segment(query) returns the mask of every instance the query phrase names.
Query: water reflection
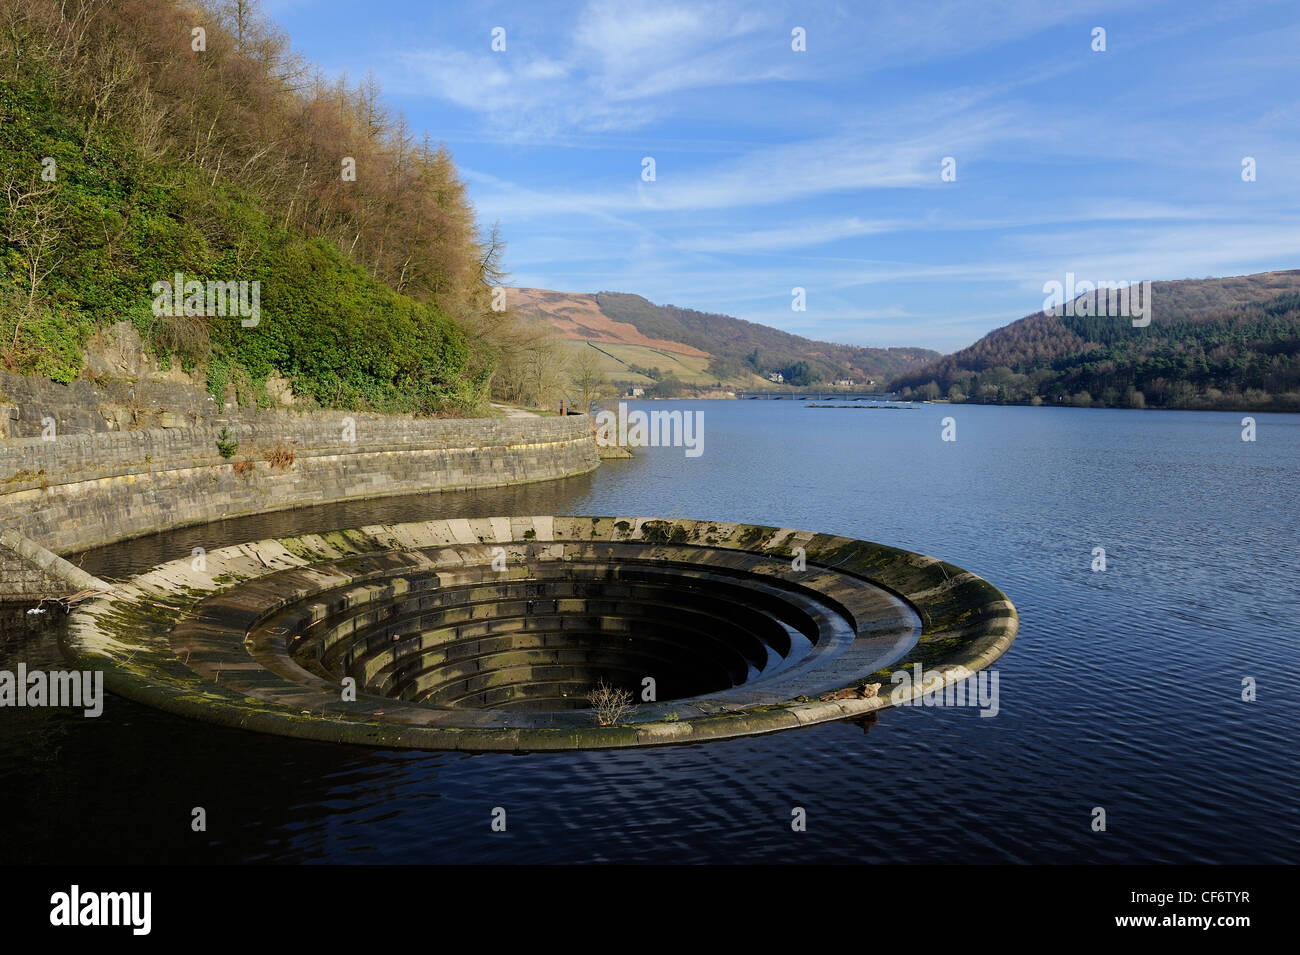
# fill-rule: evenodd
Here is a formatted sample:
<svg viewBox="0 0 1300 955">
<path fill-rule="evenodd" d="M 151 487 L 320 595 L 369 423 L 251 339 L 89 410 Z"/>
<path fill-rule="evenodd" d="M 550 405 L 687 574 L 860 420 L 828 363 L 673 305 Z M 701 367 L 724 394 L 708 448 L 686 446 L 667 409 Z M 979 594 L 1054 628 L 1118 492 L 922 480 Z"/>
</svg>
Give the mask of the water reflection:
<svg viewBox="0 0 1300 955">
<path fill-rule="evenodd" d="M 519 756 L 404 753 L 287 740 L 191 722 L 111 697 L 99 720 L 47 709 L 0 712 L 0 862 L 56 861 L 677 862 L 953 861 L 1283 863 L 1300 840 L 1298 641 L 1300 529 L 1300 415 L 1262 415 L 1256 444 L 1240 442 L 1239 414 L 928 406 L 907 415 L 865 415 L 786 402 L 694 403 L 707 417 L 707 453 L 695 460 L 662 448 L 558 484 L 339 504 L 181 529 L 84 556 L 87 571 L 121 577 L 189 553 L 255 538 L 379 522 L 496 514 L 595 513 L 735 520 L 824 530 L 945 557 L 1004 588 L 1022 613 L 1021 638 L 999 662 L 1002 709 L 990 720 L 973 708 L 913 707 L 765 737 L 654 750 Z M 61 666 L 55 614 L 44 622 L 5 618 L 0 665 Z M 1089 807 L 1108 806 L 1113 826 L 1102 838 L 1089 830 Z M 960 418 L 960 442 L 941 443 L 938 422 L 947 413 Z M 1265 676 L 1257 702 L 1240 702 L 1240 679 Z M 808 831 L 791 837 L 792 805 L 808 807 Z M 489 816 L 497 805 L 508 811 L 509 832 L 491 833 Z M 190 832 L 190 811 L 208 809 L 209 833 Z M 1092 547 L 1106 546 L 1108 571 L 1089 571 Z"/>
</svg>

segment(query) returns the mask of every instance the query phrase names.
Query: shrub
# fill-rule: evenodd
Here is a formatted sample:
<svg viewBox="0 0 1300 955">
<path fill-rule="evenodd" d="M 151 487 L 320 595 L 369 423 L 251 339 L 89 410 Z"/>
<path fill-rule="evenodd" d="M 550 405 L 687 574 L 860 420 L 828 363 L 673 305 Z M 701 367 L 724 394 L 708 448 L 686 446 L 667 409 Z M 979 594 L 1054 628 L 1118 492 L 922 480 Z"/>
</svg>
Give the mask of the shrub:
<svg viewBox="0 0 1300 955">
<path fill-rule="evenodd" d="M 589 693 L 587 698 L 599 724 L 603 726 L 614 725 L 621 721 L 631 709 L 633 700 L 632 695 L 629 691 L 608 685 L 601 679 L 596 688 Z"/>
<path fill-rule="evenodd" d="M 216 442 L 217 449 L 223 458 L 230 459 L 237 452 L 239 445 L 237 441 L 231 436 L 227 427 L 223 427 Z"/>
<path fill-rule="evenodd" d="M 284 468 L 286 469 L 292 465 L 294 461 L 294 453 L 292 449 L 282 442 L 278 442 L 266 452 L 266 459 L 273 468 Z"/>
</svg>

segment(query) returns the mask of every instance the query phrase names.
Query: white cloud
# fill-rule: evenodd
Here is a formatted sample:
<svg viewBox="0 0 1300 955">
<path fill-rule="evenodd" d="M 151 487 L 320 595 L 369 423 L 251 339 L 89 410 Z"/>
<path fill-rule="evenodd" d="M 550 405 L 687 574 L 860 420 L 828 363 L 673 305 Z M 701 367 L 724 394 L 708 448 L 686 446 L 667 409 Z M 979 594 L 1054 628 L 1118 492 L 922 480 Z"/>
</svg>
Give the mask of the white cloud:
<svg viewBox="0 0 1300 955">
<path fill-rule="evenodd" d="M 383 78 L 386 88 L 409 95 L 433 96 L 484 117 L 497 137 L 522 142 L 545 140 L 576 130 L 594 132 L 643 128 L 671 110 L 663 98 L 689 90 L 750 84 L 790 76 L 791 64 L 770 57 L 773 23 L 768 19 L 731 2 L 679 3 L 593 0 L 550 46 L 555 55 L 545 56 L 517 43 L 501 53 L 491 51 L 485 39 L 480 49 L 408 48 L 394 53 Z"/>
<path fill-rule="evenodd" d="M 841 219 L 812 222 L 793 223 L 781 228 L 701 236 L 679 240 L 675 243 L 677 247 L 687 251 L 715 253 L 754 253 L 820 245 L 847 238 L 894 231 L 899 224 L 885 220 L 871 221 L 850 217 Z"/>
<path fill-rule="evenodd" d="M 771 52 L 778 27 L 771 17 L 733 3 L 709 2 L 675 4 L 645 0 L 633 3 L 626 0 L 598 0 L 587 5 L 580 17 L 575 39 L 580 60 L 597 64 L 592 73 L 592 86 L 613 100 L 640 99 L 701 87 L 734 85 L 788 76 L 791 67 L 762 54 Z"/>
<path fill-rule="evenodd" d="M 850 128 L 830 135 L 756 148 L 738 157 L 705 166 L 675 167 L 672 157 L 658 157 L 656 181 L 641 181 L 639 166 L 629 168 L 625 187 L 589 184 L 549 190 L 500 184 L 476 195 L 481 209 L 488 210 L 488 218 L 519 220 L 565 214 L 607 215 L 640 212 L 677 213 L 769 206 L 835 193 L 863 192 L 870 189 L 939 187 L 940 158 L 951 153 L 971 158 L 981 155 L 990 144 L 1016 134 L 1012 115 L 991 110 L 978 117 L 954 117 L 943 123 L 919 122 L 911 129 L 896 129 L 890 138 L 874 128 Z"/>
<path fill-rule="evenodd" d="M 804 284 L 821 311 L 799 318 L 801 331 L 818 337 L 954 348 L 1038 308 L 1042 282 L 1068 270 L 1107 279 L 1175 278 L 1286 266 L 1300 260 L 1300 234 L 1285 217 L 1297 206 L 1300 159 L 1294 158 L 1293 105 L 1257 92 L 1251 59 L 1260 47 L 1271 70 L 1284 71 L 1287 46 L 1257 25 L 1231 45 L 1232 71 L 1209 67 L 1195 54 L 1108 88 L 1141 57 L 1164 57 L 1181 33 L 1207 35 L 1236 15 L 1223 7 L 1192 17 L 1130 15 L 1137 3 L 1120 0 L 1070 7 L 1043 0 L 991 0 L 983 4 L 881 0 L 868 13 L 845 3 L 767 4 L 760 13 L 731 1 L 591 0 L 576 15 L 548 8 L 511 33 L 509 54 L 491 54 L 486 37 L 473 49 L 407 49 L 391 57 L 391 88 L 456 105 L 471 116 L 477 141 L 537 145 L 518 162 L 475 157 L 498 175 L 466 170 L 483 220 L 501 219 L 523 284 L 590 290 L 613 288 L 790 328 L 789 287 Z M 1086 51 L 1093 22 L 1112 24 L 1112 51 L 1103 59 Z M 1246 153 L 1260 158 L 1261 180 L 1244 188 L 1235 166 Z M 789 27 L 808 27 L 809 54 L 789 54 Z M 958 184 L 942 184 L 937 173 L 942 156 L 958 158 Z M 656 156 L 657 181 L 640 181 L 640 156 Z M 559 146 L 600 150 L 589 157 L 558 153 Z M 1078 53 L 1058 49 L 1077 29 Z M 1218 101 L 1244 100 L 1225 111 Z"/>
</svg>

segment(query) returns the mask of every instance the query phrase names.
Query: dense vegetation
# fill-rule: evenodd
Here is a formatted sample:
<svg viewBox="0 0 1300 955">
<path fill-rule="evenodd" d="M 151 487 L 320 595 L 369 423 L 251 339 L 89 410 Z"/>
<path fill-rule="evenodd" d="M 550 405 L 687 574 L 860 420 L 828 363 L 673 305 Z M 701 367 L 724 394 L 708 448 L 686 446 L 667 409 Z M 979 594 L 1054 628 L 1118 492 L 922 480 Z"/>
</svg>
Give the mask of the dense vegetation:
<svg viewBox="0 0 1300 955">
<path fill-rule="evenodd" d="M 970 347 L 896 378 L 890 386 L 909 396 L 989 403 L 1046 403 L 1082 406 L 1300 410 L 1300 270 L 1228 278 L 1153 283 L 1151 324 L 1137 329 L 1123 317 L 1032 315 L 990 333 Z"/>
<path fill-rule="evenodd" d="M 772 371 L 777 371 L 782 375 L 783 383 L 797 387 L 810 386 L 823 380 L 821 374 L 813 369 L 807 361 L 802 360 L 793 362 L 775 369 L 765 367 L 759 350 L 755 349 L 746 359 L 747 363 L 760 375 L 765 375 Z"/>
<path fill-rule="evenodd" d="M 268 400 L 263 386 L 272 372 L 288 377 L 296 393 L 323 405 L 439 413 L 468 411 L 480 405 L 488 388 L 509 315 L 491 311 L 491 284 L 499 279 L 500 242 L 494 231 L 482 236 L 451 156 L 427 139 L 417 144 L 403 120 L 386 112 L 373 79 L 354 87 L 309 71 L 248 0 L 224 0 L 204 6 L 160 0 L 0 0 L 0 365 L 66 381 L 80 374 L 85 346 L 99 328 L 131 321 L 162 365 L 177 364 L 219 396 L 232 383 L 241 401 Z M 236 318 L 155 315 L 151 285 L 179 273 L 200 281 L 261 281 L 260 322 L 248 328 Z"/>
<path fill-rule="evenodd" d="M 742 378 L 748 374 L 791 371 L 804 384 L 850 378 L 862 385 L 869 378 L 879 382 L 937 356 L 938 352 L 916 348 L 871 348 L 814 341 L 770 327 L 719 314 L 705 313 L 670 305 L 657 306 L 640 296 L 630 294 L 601 292 L 596 297 L 601 310 L 613 320 L 630 323 L 648 337 L 681 342 L 715 355 L 708 370 L 720 380 Z"/>
</svg>

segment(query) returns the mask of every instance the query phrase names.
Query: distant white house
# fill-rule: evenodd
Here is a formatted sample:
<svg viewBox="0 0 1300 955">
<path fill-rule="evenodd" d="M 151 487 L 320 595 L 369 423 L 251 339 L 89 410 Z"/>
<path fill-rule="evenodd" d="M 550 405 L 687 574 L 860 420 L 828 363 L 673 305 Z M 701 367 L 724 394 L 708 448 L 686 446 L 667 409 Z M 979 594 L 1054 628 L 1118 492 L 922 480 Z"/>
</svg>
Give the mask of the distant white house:
<svg viewBox="0 0 1300 955">
<path fill-rule="evenodd" d="M 644 389 L 640 387 L 630 387 L 627 396 L 632 398 L 641 397 L 644 395 Z"/>
<path fill-rule="evenodd" d="M 854 387 L 854 380 L 850 379 L 841 379 L 834 382 L 835 386 L 840 387 Z"/>
<path fill-rule="evenodd" d="M 783 384 L 784 382 L 784 375 L 780 372 L 773 372 L 768 374 L 768 379 L 774 383 Z"/>
</svg>

